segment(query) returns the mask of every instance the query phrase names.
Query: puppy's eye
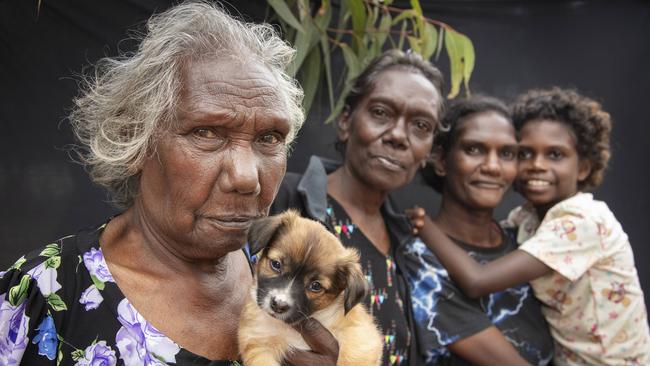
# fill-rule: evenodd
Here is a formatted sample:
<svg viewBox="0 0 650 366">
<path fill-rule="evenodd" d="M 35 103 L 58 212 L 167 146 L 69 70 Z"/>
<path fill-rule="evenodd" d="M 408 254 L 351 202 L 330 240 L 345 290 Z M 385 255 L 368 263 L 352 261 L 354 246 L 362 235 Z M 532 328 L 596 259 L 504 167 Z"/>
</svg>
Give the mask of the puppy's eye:
<svg viewBox="0 0 650 366">
<path fill-rule="evenodd" d="M 271 260 L 270 263 L 271 268 L 275 271 L 279 273 L 281 269 L 281 262 L 276 260 Z"/>
<path fill-rule="evenodd" d="M 316 281 L 313 281 L 309 286 L 309 290 L 313 292 L 319 292 L 322 290 L 322 286 L 320 282 Z"/>
</svg>

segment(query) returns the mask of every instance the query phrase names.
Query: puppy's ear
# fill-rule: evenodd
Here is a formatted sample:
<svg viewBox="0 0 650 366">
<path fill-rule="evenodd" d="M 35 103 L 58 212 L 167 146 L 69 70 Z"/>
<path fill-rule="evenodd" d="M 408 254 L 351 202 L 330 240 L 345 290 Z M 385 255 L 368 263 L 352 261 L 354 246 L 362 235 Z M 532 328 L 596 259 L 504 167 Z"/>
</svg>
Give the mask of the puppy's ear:
<svg viewBox="0 0 650 366">
<path fill-rule="evenodd" d="M 251 254 L 256 254 L 268 246 L 283 225 L 282 215 L 276 215 L 255 220 L 251 225 L 249 229 L 247 238 Z"/>
<path fill-rule="evenodd" d="M 342 265 L 342 271 L 345 273 L 347 286 L 344 292 L 344 310 L 346 314 L 356 305 L 366 298 L 368 291 L 368 283 L 362 272 L 359 262 L 359 256 L 355 250 L 350 248 L 346 248 L 346 254 L 344 262 Z"/>
</svg>

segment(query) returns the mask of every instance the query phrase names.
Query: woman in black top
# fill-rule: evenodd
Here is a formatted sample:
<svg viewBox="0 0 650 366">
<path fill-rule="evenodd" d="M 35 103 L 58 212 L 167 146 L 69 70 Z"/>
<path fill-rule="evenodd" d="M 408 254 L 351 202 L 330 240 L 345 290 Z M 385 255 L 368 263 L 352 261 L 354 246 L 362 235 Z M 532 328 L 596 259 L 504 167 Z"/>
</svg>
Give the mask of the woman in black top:
<svg viewBox="0 0 650 366">
<path fill-rule="evenodd" d="M 345 159 L 341 165 L 313 157 L 307 170 L 302 176 L 287 174 L 272 208 L 276 213 L 290 207 L 299 208 L 305 216 L 319 220 L 340 238 L 345 245 L 357 248 L 361 256 L 361 264 L 370 284 L 371 290 L 366 302 L 370 312 L 375 316 L 385 336 L 384 353 L 384 365 L 421 365 L 416 347 L 408 287 L 402 273 L 404 247 L 412 238 L 408 221 L 396 213 L 388 198 L 390 192 L 409 183 L 425 161 L 430 152 L 443 101 L 441 94 L 442 77 L 437 69 L 417 55 L 394 50 L 386 52 L 373 61 L 358 77 L 351 92 L 346 98 L 345 108 L 338 120 L 337 128 L 339 143 Z"/>
<path fill-rule="evenodd" d="M 417 339 L 426 356 L 426 365 L 547 365 L 552 359 L 552 342 L 546 323 L 542 317 L 539 304 L 528 285 L 517 286 L 479 299 L 469 299 L 449 277 L 445 269 L 422 241 L 416 240 L 407 246 L 405 272 L 413 290 L 414 315 L 417 326 Z M 432 164 L 423 171 L 426 180 L 442 197 L 440 209 L 433 219 L 445 233 L 478 262 L 484 263 L 501 257 L 518 248 L 513 233 L 504 231 L 493 219 L 493 211 L 515 178 L 517 171 L 517 141 L 507 107 L 497 99 L 481 96 L 451 102 L 442 121 L 446 129 L 435 136 Z"/>
</svg>

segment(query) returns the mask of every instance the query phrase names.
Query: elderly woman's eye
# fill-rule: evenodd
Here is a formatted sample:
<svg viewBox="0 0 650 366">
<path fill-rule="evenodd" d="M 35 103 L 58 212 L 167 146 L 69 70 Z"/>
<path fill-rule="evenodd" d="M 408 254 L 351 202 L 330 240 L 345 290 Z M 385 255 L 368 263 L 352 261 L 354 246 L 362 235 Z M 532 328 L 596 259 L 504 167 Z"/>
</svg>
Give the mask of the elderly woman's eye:
<svg viewBox="0 0 650 366">
<path fill-rule="evenodd" d="M 281 270 L 281 262 L 277 260 L 271 260 L 270 263 L 271 268 L 275 271 L 279 273 Z"/>
<path fill-rule="evenodd" d="M 209 128 L 207 128 L 201 127 L 203 128 L 198 128 L 192 131 L 193 135 L 197 136 L 197 137 L 209 139 L 211 138 L 215 138 L 217 135 L 215 131 Z"/>
<path fill-rule="evenodd" d="M 319 292 L 323 289 L 321 283 L 317 281 L 312 281 L 309 286 L 309 290 L 313 292 Z"/>
<path fill-rule="evenodd" d="M 282 142 L 283 142 L 284 139 L 281 134 L 280 134 L 276 132 L 270 132 L 262 135 L 258 137 L 258 142 L 263 144 L 270 145 L 276 145 Z"/>
</svg>

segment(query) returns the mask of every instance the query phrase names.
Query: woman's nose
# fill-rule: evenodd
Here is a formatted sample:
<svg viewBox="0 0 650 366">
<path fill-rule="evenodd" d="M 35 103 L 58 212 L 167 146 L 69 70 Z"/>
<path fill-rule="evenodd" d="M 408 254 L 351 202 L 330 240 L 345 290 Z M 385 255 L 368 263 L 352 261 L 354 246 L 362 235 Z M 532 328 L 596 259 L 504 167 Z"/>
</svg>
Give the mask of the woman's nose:
<svg viewBox="0 0 650 366">
<path fill-rule="evenodd" d="M 395 148 L 401 149 L 405 149 L 408 145 L 407 123 L 405 118 L 401 117 L 398 117 L 394 124 L 392 124 L 389 128 L 384 134 L 384 142 L 391 144 Z"/>
<path fill-rule="evenodd" d="M 231 149 L 229 153 L 224 155 L 221 163 L 222 167 L 218 183 L 222 191 L 227 192 L 235 192 L 241 194 L 258 194 L 261 190 L 259 179 L 258 164 L 258 159 L 251 146 L 236 146 Z"/>
<path fill-rule="evenodd" d="M 485 158 L 484 162 L 481 166 L 481 170 L 484 174 L 495 175 L 500 174 L 501 170 L 501 166 L 497 152 L 490 152 Z"/>
</svg>

